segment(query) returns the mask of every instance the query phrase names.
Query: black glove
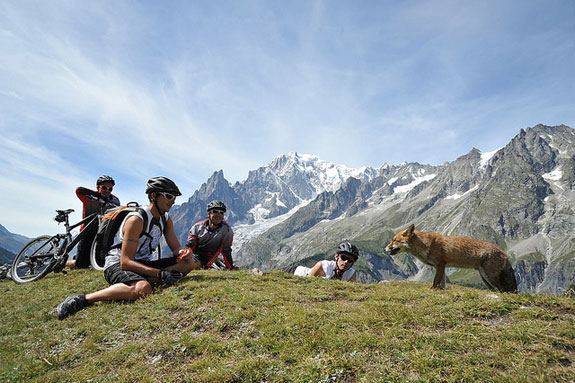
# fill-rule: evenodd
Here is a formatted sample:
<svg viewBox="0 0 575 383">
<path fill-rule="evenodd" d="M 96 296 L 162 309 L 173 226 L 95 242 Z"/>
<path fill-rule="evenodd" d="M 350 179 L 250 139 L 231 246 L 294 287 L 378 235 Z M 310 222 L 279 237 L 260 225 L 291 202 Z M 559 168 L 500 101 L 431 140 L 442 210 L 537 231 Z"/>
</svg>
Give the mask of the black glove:
<svg viewBox="0 0 575 383">
<path fill-rule="evenodd" d="M 159 281 L 168 285 L 172 285 L 180 280 L 185 276 L 180 272 L 175 270 L 169 269 L 161 269 L 159 275 Z"/>
</svg>

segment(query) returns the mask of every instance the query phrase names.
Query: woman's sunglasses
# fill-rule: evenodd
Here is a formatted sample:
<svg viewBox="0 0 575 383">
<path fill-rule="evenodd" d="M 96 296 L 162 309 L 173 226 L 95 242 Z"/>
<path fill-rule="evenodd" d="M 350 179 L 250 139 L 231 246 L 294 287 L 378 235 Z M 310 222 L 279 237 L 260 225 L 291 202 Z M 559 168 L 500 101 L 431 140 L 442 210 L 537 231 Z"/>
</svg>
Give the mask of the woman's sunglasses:
<svg viewBox="0 0 575 383">
<path fill-rule="evenodd" d="M 353 257 L 350 257 L 343 254 L 339 254 L 339 257 L 342 261 L 347 262 L 353 263 L 357 260 Z"/>
</svg>

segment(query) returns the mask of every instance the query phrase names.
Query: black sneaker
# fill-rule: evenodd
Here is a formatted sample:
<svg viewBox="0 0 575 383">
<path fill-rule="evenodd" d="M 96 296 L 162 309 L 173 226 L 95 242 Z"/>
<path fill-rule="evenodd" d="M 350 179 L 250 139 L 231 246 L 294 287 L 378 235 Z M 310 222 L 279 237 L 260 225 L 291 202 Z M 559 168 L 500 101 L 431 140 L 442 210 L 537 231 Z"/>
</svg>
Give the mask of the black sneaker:
<svg viewBox="0 0 575 383">
<path fill-rule="evenodd" d="M 56 310 L 58 315 L 58 319 L 62 320 L 66 318 L 71 315 L 72 315 L 86 307 L 88 304 L 85 295 L 74 295 L 66 298 L 62 303 L 58 305 Z"/>
</svg>

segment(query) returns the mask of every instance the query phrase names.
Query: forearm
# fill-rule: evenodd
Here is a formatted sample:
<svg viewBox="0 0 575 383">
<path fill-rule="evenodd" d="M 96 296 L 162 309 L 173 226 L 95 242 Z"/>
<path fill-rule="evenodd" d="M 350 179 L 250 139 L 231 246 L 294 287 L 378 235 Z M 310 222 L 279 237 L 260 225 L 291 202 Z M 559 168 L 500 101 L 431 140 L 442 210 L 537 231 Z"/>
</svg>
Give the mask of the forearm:
<svg viewBox="0 0 575 383">
<path fill-rule="evenodd" d="M 325 273 L 322 266 L 321 262 L 318 262 L 311 270 L 308 274 L 308 276 L 315 277 L 321 277 L 325 276 Z"/>
<path fill-rule="evenodd" d="M 121 269 L 134 272 L 141 275 L 156 278 L 158 278 L 160 270 L 152 267 L 147 266 L 135 260 L 131 259 L 127 257 L 121 257 L 120 263 Z"/>
</svg>

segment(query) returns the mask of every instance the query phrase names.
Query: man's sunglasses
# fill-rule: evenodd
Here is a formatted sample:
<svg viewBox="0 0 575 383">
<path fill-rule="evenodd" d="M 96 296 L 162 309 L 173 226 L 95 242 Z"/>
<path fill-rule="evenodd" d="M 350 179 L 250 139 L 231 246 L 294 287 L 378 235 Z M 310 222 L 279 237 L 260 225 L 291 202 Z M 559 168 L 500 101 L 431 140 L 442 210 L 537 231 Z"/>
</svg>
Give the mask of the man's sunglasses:
<svg viewBox="0 0 575 383">
<path fill-rule="evenodd" d="M 101 189 L 105 191 L 110 191 L 110 193 L 113 189 L 113 187 L 104 186 L 100 186 Z"/>
<path fill-rule="evenodd" d="M 220 210 L 213 210 L 209 211 L 213 214 L 223 215 L 222 216 L 226 213 L 224 211 Z"/>
<path fill-rule="evenodd" d="M 353 263 L 357 260 L 353 257 L 350 257 L 343 254 L 339 254 L 339 257 L 342 261 L 347 262 Z"/>
<path fill-rule="evenodd" d="M 175 200 L 177 196 L 174 195 L 170 193 L 166 192 L 159 192 L 157 193 L 163 196 L 169 201 Z"/>
</svg>

